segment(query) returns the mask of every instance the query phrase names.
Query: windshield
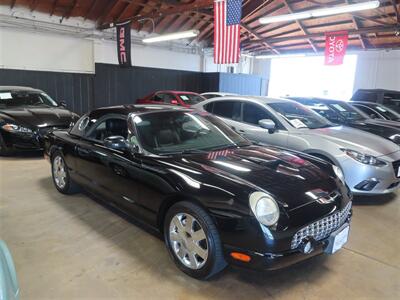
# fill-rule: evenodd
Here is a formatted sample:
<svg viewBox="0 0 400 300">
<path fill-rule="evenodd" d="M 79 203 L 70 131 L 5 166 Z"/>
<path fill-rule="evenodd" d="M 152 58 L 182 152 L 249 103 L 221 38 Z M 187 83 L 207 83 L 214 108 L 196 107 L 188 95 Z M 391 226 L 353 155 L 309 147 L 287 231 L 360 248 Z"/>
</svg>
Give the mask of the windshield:
<svg viewBox="0 0 400 300">
<path fill-rule="evenodd" d="M 59 105 L 47 95 L 43 93 L 34 92 L 18 91 L 10 91 L 6 92 L 2 91 L 0 93 L 0 107 L 7 107 L 30 106 L 48 106 L 55 107 Z"/>
<path fill-rule="evenodd" d="M 139 140 L 143 148 L 152 153 L 160 155 L 173 154 L 177 154 L 185 152 L 197 152 L 218 150 L 233 147 L 247 146 L 251 144 L 249 141 L 242 137 L 217 118 L 206 113 L 202 113 L 179 111 L 169 112 L 159 112 L 144 114 L 139 116 L 135 116 L 133 120 L 137 130 Z"/>
<path fill-rule="evenodd" d="M 367 119 L 367 116 L 362 113 L 362 112 L 348 104 L 349 103 L 331 103 L 327 104 L 329 107 L 333 109 L 345 119 L 343 120 L 349 121 L 347 122 L 357 121 L 361 121 Z"/>
<path fill-rule="evenodd" d="M 189 94 L 178 94 L 179 98 L 185 103 L 191 105 L 193 105 L 201 102 L 205 100 L 204 96 L 193 94 L 187 93 Z"/>
<path fill-rule="evenodd" d="M 283 102 L 281 103 L 272 103 L 268 105 L 283 117 L 294 127 L 298 129 L 303 128 L 315 129 L 329 127 L 334 126 L 329 121 L 312 110 L 300 104 L 296 103 Z"/>
<path fill-rule="evenodd" d="M 400 114 L 389 108 L 382 105 L 371 105 L 374 109 L 386 118 L 392 120 L 400 120 Z"/>
</svg>

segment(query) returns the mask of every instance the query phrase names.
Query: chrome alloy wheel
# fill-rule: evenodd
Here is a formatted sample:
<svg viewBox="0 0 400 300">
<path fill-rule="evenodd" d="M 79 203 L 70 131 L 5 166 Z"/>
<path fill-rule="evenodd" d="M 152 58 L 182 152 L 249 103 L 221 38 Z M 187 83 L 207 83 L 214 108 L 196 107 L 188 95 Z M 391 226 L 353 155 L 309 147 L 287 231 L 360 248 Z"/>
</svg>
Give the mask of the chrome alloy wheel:
<svg viewBox="0 0 400 300">
<path fill-rule="evenodd" d="M 54 180 L 58 188 L 63 189 L 65 188 L 66 184 L 66 180 L 67 176 L 66 171 L 66 167 L 63 158 L 60 156 L 56 156 L 53 162 L 53 170 Z"/>
<path fill-rule="evenodd" d="M 172 219 L 169 228 L 169 237 L 172 249 L 176 257 L 187 267 L 191 269 L 200 269 L 207 262 L 209 248 L 205 232 L 199 222 L 192 216 L 186 213 L 178 213 Z"/>
</svg>

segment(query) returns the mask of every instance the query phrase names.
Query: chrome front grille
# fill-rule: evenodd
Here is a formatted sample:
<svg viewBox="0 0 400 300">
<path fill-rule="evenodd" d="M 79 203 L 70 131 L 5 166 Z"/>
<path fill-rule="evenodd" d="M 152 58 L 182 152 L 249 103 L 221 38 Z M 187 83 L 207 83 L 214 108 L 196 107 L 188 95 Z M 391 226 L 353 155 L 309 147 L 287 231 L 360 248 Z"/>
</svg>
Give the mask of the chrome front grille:
<svg viewBox="0 0 400 300">
<path fill-rule="evenodd" d="M 350 212 L 352 204 L 350 201 L 343 210 L 334 213 L 324 218 L 312 223 L 305 227 L 301 229 L 293 236 L 291 244 L 291 249 L 296 249 L 300 244 L 304 238 L 309 237 L 314 239 L 318 241 L 326 238 L 333 232 L 343 225 L 347 218 Z"/>
</svg>

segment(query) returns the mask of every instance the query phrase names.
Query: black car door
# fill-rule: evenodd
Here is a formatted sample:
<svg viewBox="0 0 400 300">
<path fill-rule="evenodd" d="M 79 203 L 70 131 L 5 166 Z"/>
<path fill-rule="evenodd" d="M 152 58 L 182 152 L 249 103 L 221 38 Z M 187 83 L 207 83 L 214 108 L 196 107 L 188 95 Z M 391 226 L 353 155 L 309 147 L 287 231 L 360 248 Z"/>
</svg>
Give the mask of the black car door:
<svg viewBox="0 0 400 300">
<path fill-rule="evenodd" d="M 80 141 L 76 148 L 77 164 L 76 168 L 80 175 L 86 179 L 90 190 L 106 198 L 124 210 L 134 210 L 132 204 L 137 200 L 137 182 L 135 176 L 135 170 L 139 168 L 141 164 L 139 159 L 138 159 L 128 151 L 125 152 L 108 148 L 104 144 L 104 139 L 113 136 L 122 136 L 127 140 L 128 134 L 126 116 L 108 115 L 98 120 L 95 124 Z"/>
</svg>

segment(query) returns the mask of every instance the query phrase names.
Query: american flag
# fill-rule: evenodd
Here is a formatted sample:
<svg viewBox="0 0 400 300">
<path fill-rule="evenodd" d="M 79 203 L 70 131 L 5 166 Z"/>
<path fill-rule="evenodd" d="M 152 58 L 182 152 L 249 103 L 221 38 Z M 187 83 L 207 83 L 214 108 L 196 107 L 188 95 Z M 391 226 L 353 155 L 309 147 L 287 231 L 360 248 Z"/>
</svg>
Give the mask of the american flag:
<svg viewBox="0 0 400 300">
<path fill-rule="evenodd" d="M 242 11 L 242 0 L 216 0 L 214 3 L 214 62 L 217 64 L 223 64 L 238 63 L 240 55 L 240 26 Z"/>
</svg>

